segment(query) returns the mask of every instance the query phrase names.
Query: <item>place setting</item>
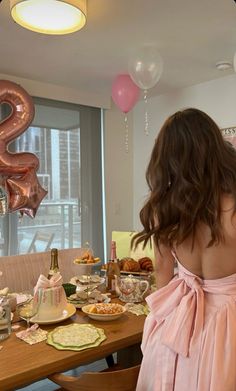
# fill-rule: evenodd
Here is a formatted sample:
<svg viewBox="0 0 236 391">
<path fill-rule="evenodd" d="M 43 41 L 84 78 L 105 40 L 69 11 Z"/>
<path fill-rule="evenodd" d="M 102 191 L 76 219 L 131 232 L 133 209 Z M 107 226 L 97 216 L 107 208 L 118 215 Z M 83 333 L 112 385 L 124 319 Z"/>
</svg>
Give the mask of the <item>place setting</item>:
<svg viewBox="0 0 236 391">
<path fill-rule="evenodd" d="M 98 328 L 91 324 L 76 324 L 74 323 L 67 326 L 60 326 L 48 333 L 47 340 L 47 344 L 52 346 L 59 350 L 71 350 L 78 351 L 98 346 L 107 338 L 102 328 Z"/>
</svg>

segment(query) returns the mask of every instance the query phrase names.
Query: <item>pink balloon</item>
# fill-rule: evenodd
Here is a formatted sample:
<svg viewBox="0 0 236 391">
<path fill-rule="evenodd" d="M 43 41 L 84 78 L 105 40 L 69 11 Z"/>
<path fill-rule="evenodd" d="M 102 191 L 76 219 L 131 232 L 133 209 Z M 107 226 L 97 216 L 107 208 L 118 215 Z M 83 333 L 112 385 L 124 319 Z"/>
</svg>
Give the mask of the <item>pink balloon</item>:
<svg viewBox="0 0 236 391">
<path fill-rule="evenodd" d="M 28 214 L 30 217 L 34 217 L 40 203 L 47 193 L 41 186 L 38 180 L 36 173 L 39 166 L 39 160 L 37 156 L 32 153 L 27 152 L 13 153 L 8 150 L 8 146 L 13 140 L 24 132 L 31 123 L 34 117 L 34 105 L 31 97 L 22 87 L 17 84 L 7 80 L 0 80 L 0 104 L 4 102 L 8 104 L 12 110 L 9 116 L 0 123 L 0 176 L 8 194 L 8 212 L 12 212 L 18 210 L 22 213 Z"/>
<path fill-rule="evenodd" d="M 127 74 L 121 74 L 123 75 L 118 75 L 115 79 L 112 85 L 112 98 L 115 103 L 122 112 L 127 113 L 134 107 L 137 102 L 139 98 L 140 92 L 140 88 L 132 81 L 131 77 Z"/>
<path fill-rule="evenodd" d="M 24 176 L 20 177 L 13 178 L 13 177 L 6 179 L 6 186 L 8 191 L 10 195 L 9 204 L 9 210 L 13 212 L 13 211 L 20 210 L 21 214 L 25 213 L 32 218 L 35 217 L 38 208 L 40 203 L 47 193 L 47 191 L 42 188 L 38 180 L 35 169 L 31 168 Z"/>
</svg>

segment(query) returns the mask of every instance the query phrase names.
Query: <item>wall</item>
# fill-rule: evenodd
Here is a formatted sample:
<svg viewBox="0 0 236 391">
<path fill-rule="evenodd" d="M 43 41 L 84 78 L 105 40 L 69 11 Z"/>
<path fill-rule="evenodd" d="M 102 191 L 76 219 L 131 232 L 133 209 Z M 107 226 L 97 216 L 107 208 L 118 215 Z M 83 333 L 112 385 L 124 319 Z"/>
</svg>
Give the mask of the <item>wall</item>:
<svg viewBox="0 0 236 391">
<path fill-rule="evenodd" d="M 108 256 L 110 253 L 110 246 L 112 230 L 116 230 L 127 231 L 132 230 L 133 224 L 133 147 L 132 122 L 132 113 L 128 113 L 129 137 L 129 152 L 127 153 L 125 149 L 125 131 L 124 114 L 113 105 L 110 110 L 106 110 L 104 123 L 105 133 L 104 137 L 105 151 L 104 150 L 105 176 L 106 218 Z"/>
<path fill-rule="evenodd" d="M 70 88 L 59 85 L 41 82 L 34 80 L 24 78 L 20 78 L 13 75 L 4 74 L 0 73 L 0 79 L 7 80 L 14 82 L 21 85 L 31 96 L 50 99 L 60 101 L 90 106 L 102 108 L 110 108 L 110 97 L 104 96 L 100 94 L 90 93 L 86 91 L 82 91 L 75 88 Z"/>
<path fill-rule="evenodd" d="M 116 106 L 112 105 L 110 109 L 105 110 L 104 120 L 105 166 L 106 217 L 106 228 L 109 252 L 112 230 L 130 230 L 139 229 L 139 212 L 147 194 L 147 189 L 145 179 L 145 172 L 156 135 L 165 119 L 171 114 L 181 108 L 193 106 L 205 111 L 222 127 L 236 126 L 236 74 L 176 91 L 173 93 L 151 98 L 148 102 L 149 128 L 149 137 L 144 134 L 144 116 L 145 112 L 143 100 L 135 106 L 133 112 L 128 113 L 129 127 L 129 153 L 125 153 L 124 138 L 125 129 L 124 116 Z M 70 102 L 97 106 L 100 101 L 102 107 L 109 107 L 108 102 L 104 102 L 101 98 L 76 95 L 76 91 L 68 91 L 61 87 L 30 81 L 15 78 L 8 76 L 9 80 L 19 82 L 30 93 L 34 95 L 63 100 Z M 1 74 L 0 78 L 6 78 Z"/>
<path fill-rule="evenodd" d="M 191 107 L 196 107 L 206 112 L 216 121 L 219 126 L 223 128 L 232 126 L 236 126 L 236 75 L 232 75 L 183 89 L 177 90 L 173 93 L 151 98 L 148 103 L 149 127 L 149 136 L 144 135 L 144 103 L 141 102 L 135 107 L 133 117 L 133 144 L 134 151 L 133 162 L 133 190 L 134 194 L 133 211 L 134 218 L 133 223 L 134 229 L 140 229 L 139 216 L 139 211 L 143 204 L 147 193 L 147 188 L 145 178 L 145 171 L 149 160 L 155 137 L 164 121 L 169 115 L 182 108 Z"/>
</svg>

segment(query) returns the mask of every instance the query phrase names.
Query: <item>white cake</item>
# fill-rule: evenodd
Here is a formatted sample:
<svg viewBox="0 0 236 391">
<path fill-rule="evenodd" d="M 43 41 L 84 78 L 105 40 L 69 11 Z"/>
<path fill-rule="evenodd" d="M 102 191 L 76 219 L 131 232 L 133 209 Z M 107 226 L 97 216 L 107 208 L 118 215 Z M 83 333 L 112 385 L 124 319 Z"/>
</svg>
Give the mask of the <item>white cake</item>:
<svg viewBox="0 0 236 391">
<path fill-rule="evenodd" d="M 63 286 L 57 286 L 49 288 L 38 288 L 35 294 L 34 299 L 38 308 L 38 312 L 36 316 L 41 321 L 52 321 L 61 318 L 67 306 L 67 301 L 65 292 Z"/>
</svg>

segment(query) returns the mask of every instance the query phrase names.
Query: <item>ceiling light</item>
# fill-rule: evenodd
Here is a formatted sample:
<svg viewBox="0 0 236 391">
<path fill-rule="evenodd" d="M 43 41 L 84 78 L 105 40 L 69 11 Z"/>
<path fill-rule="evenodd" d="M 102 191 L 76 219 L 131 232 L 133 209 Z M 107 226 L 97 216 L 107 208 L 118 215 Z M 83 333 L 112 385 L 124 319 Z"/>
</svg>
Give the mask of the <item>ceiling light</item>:
<svg viewBox="0 0 236 391">
<path fill-rule="evenodd" d="M 46 34 L 65 34 L 72 33 L 79 30 L 85 25 L 87 12 L 86 1 L 88 0 L 10 0 L 11 15 L 15 22 L 16 22 L 23 27 L 36 32 Z"/>
<path fill-rule="evenodd" d="M 232 63 L 229 61 L 220 61 L 216 63 L 216 68 L 221 71 L 227 70 L 232 68 Z"/>
</svg>

